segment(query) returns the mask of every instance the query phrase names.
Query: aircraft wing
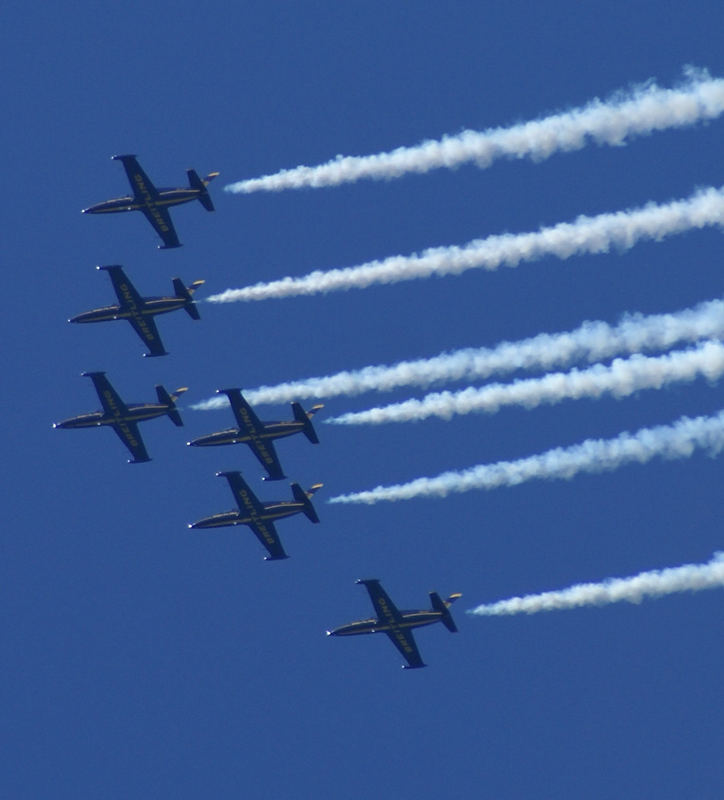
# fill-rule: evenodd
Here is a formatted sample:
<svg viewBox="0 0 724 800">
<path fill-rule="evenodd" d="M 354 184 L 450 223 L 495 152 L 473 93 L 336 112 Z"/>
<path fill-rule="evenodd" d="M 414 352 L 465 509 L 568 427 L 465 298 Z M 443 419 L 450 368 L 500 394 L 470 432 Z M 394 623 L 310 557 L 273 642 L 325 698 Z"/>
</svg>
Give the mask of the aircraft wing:
<svg viewBox="0 0 724 800">
<path fill-rule="evenodd" d="M 152 316 L 144 316 L 142 317 L 132 317 L 128 318 L 135 331 L 144 342 L 148 348 L 151 356 L 160 356 L 168 354 L 165 350 L 157 328 Z"/>
<path fill-rule="evenodd" d="M 160 195 L 157 189 L 137 162 L 135 155 L 120 155 L 112 156 L 113 160 L 120 160 L 126 172 L 135 199 L 139 202 L 144 203 L 159 199 Z"/>
<path fill-rule="evenodd" d="M 248 525 L 269 553 L 265 560 L 277 560 L 289 558 L 285 552 L 278 536 L 273 522 L 269 520 L 261 520 Z"/>
<path fill-rule="evenodd" d="M 381 586 L 379 580 L 375 579 L 367 579 L 365 580 L 358 580 L 357 583 L 362 584 L 366 587 L 378 618 L 380 622 L 396 625 L 402 622 L 402 615 Z"/>
<path fill-rule="evenodd" d="M 90 372 L 82 374 L 91 378 L 105 413 L 110 416 L 122 416 L 128 413 L 128 409 L 108 380 L 103 372 Z"/>
<path fill-rule="evenodd" d="M 182 246 L 179 240 L 169 213 L 167 209 L 159 205 L 151 205 L 149 206 L 143 206 L 138 210 L 141 210 L 164 242 L 162 249 L 167 249 Z"/>
<path fill-rule="evenodd" d="M 150 458 L 147 452 L 136 423 L 126 422 L 111 425 L 121 440 L 131 453 L 133 458 L 129 463 L 140 463 L 150 461 Z"/>
<path fill-rule="evenodd" d="M 248 513 L 252 517 L 261 517 L 264 512 L 264 507 L 238 471 L 218 472 L 218 476 L 226 477 L 240 511 Z"/>
<path fill-rule="evenodd" d="M 251 517 L 251 521 L 246 523 L 269 553 L 269 560 L 283 559 L 288 557 L 282 546 L 274 525 L 272 521 L 263 518 L 264 508 L 252 491 L 239 472 L 233 472 L 219 473 L 220 476 L 226 477 L 241 513 L 246 512 Z"/>
<path fill-rule="evenodd" d="M 248 444 L 260 462 L 267 470 L 271 480 L 279 480 L 285 477 L 272 440 L 261 438 L 264 430 L 264 425 L 244 397 L 239 389 L 227 389 L 218 391 L 228 396 L 238 427 L 251 437 Z"/>
<path fill-rule="evenodd" d="M 241 393 L 240 389 L 222 389 L 217 392 L 226 394 L 228 398 L 238 426 L 249 434 L 257 433 L 261 434 L 264 428 L 263 424 Z"/>
<path fill-rule="evenodd" d="M 399 628 L 386 632 L 389 638 L 402 655 L 408 661 L 408 666 L 403 668 L 413 669 L 426 666 L 421 657 L 411 630 L 406 630 Z"/>
<path fill-rule="evenodd" d="M 277 453 L 271 440 L 253 439 L 247 443 L 258 459 L 268 472 L 270 480 L 279 480 L 286 477 L 282 469 Z"/>
<path fill-rule="evenodd" d="M 120 305 L 121 310 L 139 309 L 143 306 L 144 302 L 142 298 L 126 275 L 121 266 L 104 266 L 98 268 L 104 270 L 108 273 Z"/>
</svg>

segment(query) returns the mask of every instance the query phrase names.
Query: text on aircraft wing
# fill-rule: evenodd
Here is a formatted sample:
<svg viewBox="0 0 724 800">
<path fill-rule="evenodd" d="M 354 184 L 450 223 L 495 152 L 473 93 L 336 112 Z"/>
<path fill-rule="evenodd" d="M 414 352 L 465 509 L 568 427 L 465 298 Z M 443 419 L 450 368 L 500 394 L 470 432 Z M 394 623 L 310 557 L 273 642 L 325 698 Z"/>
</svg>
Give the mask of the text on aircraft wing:
<svg viewBox="0 0 724 800">
<path fill-rule="evenodd" d="M 272 559 L 283 559 L 287 557 L 279 539 L 276 529 L 272 521 L 263 518 L 264 508 L 237 470 L 232 472 L 218 473 L 218 475 L 226 477 L 241 513 L 247 513 L 250 521 L 246 523 L 269 553 Z"/>
<path fill-rule="evenodd" d="M 163 249 L 179 247 L 181 244 L 179 240 L 169 213 L 167 209 L 159 205 L 147 205 L 142 207 L 138 210 L 141 210 L 164 242 Z"/>
<path fill-rule="evenodd" d="M 142 463 L 150 460 L 136 423 L 125 421 L 112 425 L 114 430 L 133 456 L 132 463 Z"/>
<path fill-rule="evenodd" d="M 219 393 L 226 394 L 229 400 L 236 421 L 239 428 L 250 434 L 256 433 L 261 434 L 264 428 L 263 424 L 249 404 L 243 396 L 240 389 L 225 389 L 217 391 Z"/>
<path fill-rule="evenodd" d="M 250 447 L 256 456 L 268 472 L 271 480 L 279 480 L 285 478 L 279 459 L 272 441 L 260 439 L 252 439 L 247 443 Z"/>
<path fill-rule="evenodd" d="M 128 319 L 134 329 L 147 346 L 152 356 L 159 356 L 168 354 L 165 350 L 156 325 L 153 319 L 149 314 L 148 316 L 130 317 Z"/>
<path fill-rule="evenodd" d="M 103 408 L 105 414 L 111 417 L 117 417 L 127 415 L 128 409 L 108 380 L 103 372 L 90 372 L 82 374 L 91 378 Z"/>
<path fill-rule="evenodd" d="M 226 477 L 240 511 L 248 513 L 251 517 L 257 517 L 261 518 L 264 512 L 264 508 L 256 496 L 238 471 L 232 471 L 218 473 L 218 476 Z"/>
<path fill-rule="evenodd" d="M 107 272 L 112 282 L 113 287 L 119 302 L 121 310 L 128 310 L 139 309 L 143 306 L 144 302 L 142 298 L 126 275 L 122 267 L 113 265 L 115 266 L 103 266 L 98 268 Z"/>
<path fill-rule="evenodd" d="M 369 594 L 376 613 L 380 622 L 391 624 L 396 624 L 402 622 L 402 616 L 397 608 L 380 584 L 379 580 L 375 579 L 368 579 L 364 580 L 358 580 L 357 583 L 363 584 L 366 588 Z"/>
<path fill-rule="evenodd" d="M 138 163 L 135 155 L 121 155 L 117 156 L 112 156 L 113 160 L 120 160 L 126 172 L 134 197 L 138 202 L 145 203 L 149 201 L 157 200 L 160 196 L 159 192 Z"/>
<path fill-rule="evenodd" d="M 271 520 L 261 520 L 257 522 L 249 523 L 249 526 L 264 547 L 266 548 L 270 555 L 270 560 L 281 559 L 289 558 L 288 557 L 282 546 L 275 527 Z"/>
<path fill-rule="evenodd" d="M 426 666 L 421 657 L 411 630 L 406 630 L 398 628 L 389 631 L 385 631 L 392 642 L 402 655 L 407 661 L 410 668 L 417 668 Z"/>
</svg>

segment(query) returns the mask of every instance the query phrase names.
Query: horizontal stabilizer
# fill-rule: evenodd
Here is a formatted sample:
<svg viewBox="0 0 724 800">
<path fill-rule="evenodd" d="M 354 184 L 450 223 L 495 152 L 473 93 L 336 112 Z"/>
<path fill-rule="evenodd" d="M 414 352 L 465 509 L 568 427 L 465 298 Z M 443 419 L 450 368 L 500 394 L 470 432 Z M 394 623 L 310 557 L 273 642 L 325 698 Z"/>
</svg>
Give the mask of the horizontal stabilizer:
<svg viewBox="0 0 724 800">
<path fill-rule="evenodd" d="M 298 483 L 292 483 L 291 488 L 295 501 L 301 504 L 303 512 L 311 522 L 316 523 L 320 522 L 319 518 L 312 504 L 311 499 L 314 493 L 324 485 L 322 484 L 314 484 L 309 490 L 305 492 Z"/>
<path fill-rule="evenodd" d="M 198 191 L 198 199 L 207 211 L 215 211 L 214 206 L 206 187 L 211 180 L 219 174 L 218 172 L 210 174 L 202 181 L 194 169 L 189 169 L 187 172 L 190 187 Z"/>
<path fill-rule="evenodd" d="M 192 319 L 199 320 L 200 315 L 196 306 L 193 300 L 193 294 L 198 287 L 204 283 L 203 279 L 195 281 L 188 287 L 184 285 L 180 278 L 174 278 L 173 281 L 175 296 L 185 301 L 184 309 Z"/>
<path fill-rule="evenodd" d="M 187 390 L 187 387 L 183 387 L 176 390 L 173 394 L 169 394 L 165 388 L 161 385 L 156 385 L 156 390 L 158 398 L 160 404 L 167 406 L 166 413 L 177 427 L 184 426 L 179 413 L 175 406 L 175 402 L 179 396 Z"/>
<path fill-rule="evenodd" d="M 453 594 L 445 601 L 435 592 L 430 592 L 430 599 L 433 610 L 439 612 L 441 616 L 440 620 L 450 632 L 456 632 L 458 630 L 449 610 L 450 605 L 462 595 L 459 593 Z"/>
<path fill-rule="evenodd" d="M 324 406 L 319 404 L 312 407 L 309 412 L 305 412 L 302 406 L 298 402 L 293 402 L 292 405 L 293 414 L 296 421 L 301 423 L 303 432 L 311 443 L 318 444 L 319 440 L 310 418 L 319 410 Z"/>
</svg>

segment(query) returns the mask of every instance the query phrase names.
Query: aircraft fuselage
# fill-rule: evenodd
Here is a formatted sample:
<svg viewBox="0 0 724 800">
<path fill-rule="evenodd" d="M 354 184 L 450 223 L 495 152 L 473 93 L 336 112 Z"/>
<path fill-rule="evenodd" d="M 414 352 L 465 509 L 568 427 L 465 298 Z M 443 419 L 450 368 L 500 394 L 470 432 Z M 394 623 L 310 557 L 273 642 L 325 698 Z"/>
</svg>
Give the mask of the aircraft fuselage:
<svg viewBox="0 0 724 800">
<path fill-rule="evenodd" d="M 421 627 L 439 622 L 442 616 L 438 611 L 430 610 L 414 610 L 412 611 L 401 611 L 402 620 L 398 622 L 391 622 L 372 618 L 353 622 L 339 627 L 329 632 L 329 635 L 335 635 L 340 636 L 366 634 L 379 632 L 392 633 L 397 629 Z"/>
<path fill-rule="evenodd" d="M 303 430 L 304 424 L 294 420 L 290 421 L 265 422 L 262 431 L 255 430 L 251 433 L 244 429 L 236 428 L 230 428 L 197 438 L 188 443 L 193 446 L 211 446 L 254 442 L 266 439 L 278 439 L 293 435 Z"/>
<path fill-rule="evenodd" d="M 159 197 L 155 200 L 141 183 L 140 186 L 141 195 L 139 199 L 129 195 L 101 202 L 84 209 L 83 213 L 93 214 L 106 213 L 112 213 L 139 210 L 149 210 L 159 206 L 165 207 L 187 203 L 197 199 L 201 193 L 198 189 L 188 188 L 164 188 L 158 190 Z"/>
<path fill-rule="evenodd" d="M 190 528 L 211 528 L 238 525 L 252 525 L 258 528 L 262 528 L 265 520 L 273 521 L 303 512 L 304 504 L 294 501 L 279 501 L 262 505 L 264 511 L 260 514 L 250 508 L 246 508 L 242 511 L 238 510 L 223 512 L 203 518 L 192 524 Z"/>
<path fill-rule="evenodd" d="M 134 319 L 142 325 L 141 321 L 144 316 L 153 316 L 170 312 L 184 307 L 187 303 L 186 298 L 174 297 L 164 297 L 144 298 L 144 302 L 141 307 L 129 296 L 125 309 L 121 309 L 120 305 L 114 305 L 102 307 L 85 312 L 71 318 L 69 322 L 80 323 L 99 322 L 101 321 Z"/>
<path fill-rule="evenodd" d="M 113 414 L 108 414 L 103 411 L 98 411 L 81 414 L 54 424 L 54 428 L 77 428 L 94 427 L 106 425 L 117 425 L 125 423 L 135 423 L 167 414 L 170 406 L 154 403 L 128 405 L 126 410 L 116 407 Z M 115 406 L 111 397 L 106 397 L 107 401 Z"/>
</svg>

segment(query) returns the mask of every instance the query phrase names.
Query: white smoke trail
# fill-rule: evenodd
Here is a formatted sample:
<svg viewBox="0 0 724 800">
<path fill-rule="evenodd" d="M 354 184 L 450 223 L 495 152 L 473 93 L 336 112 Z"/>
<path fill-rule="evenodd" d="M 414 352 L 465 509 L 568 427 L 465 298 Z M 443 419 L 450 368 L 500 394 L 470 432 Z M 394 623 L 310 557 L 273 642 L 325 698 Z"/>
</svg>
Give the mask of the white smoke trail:
<svg viewBox="0 0 724 800">
<path fill-rule="evenodd" d="M 714 456 L 724 447 L 724 411 L 713 417 L 682 418 L 672 425 L 641 429 L 633 434 L 625 432 L 612 439 L 590 439 L 568 448 L 558 448 L 518 460 L 481 465 L 459 472 L 449 471 L 433 478 L 422 477 L 407 483 L 332 497 L 330 503 L 363 503 L 372 504 L 382 501 L 399 501 L 423 496 L 438 497 L 474 490 L 488 490 L 505 486 L 513 486 L 535 479 L 570 479 L 581 472 L 594 473 L 614 470 L 627 463 L 646 463 L 656 456 L 669 459 L 690 457 L 698 447 Z"/>
<path fill-rule="evenodd" d="M 466 162 L 474 162 L 479 168 L 486 168 L 500 158 L 530 158 L 535 161 L 542 161 L 554 153 L 582 149 L 590 140 L 600 145 L 622 145 L 630 138 L 666 129 L 686 126 L 718 117 L 724 110 L 724 80 L 711 78 L 706 71 L 687 68 L 685 82 L 677 89 L 661 89 L 653 81 L 625 92 L 619 92 L 605 102 L 595 99 L 584 107 L 506 128 L 495 128 L 482 131 L 465 130 L 459 134 L 445 136 L 439 141 L 429 140 L 412 147 L 400 147 L 391 152 L 359 157 L 338 157 L 325 164 L 313 167 L 301 166 L 258 178 L 228 184 L 225 189 L 234 193 L 249 193 L 259 191 L 276 191 L 293 188 L 334 186 L 363 179 L 391 179 L 410 173 L 424 173 L 437 167 L 454 168 Z"/>
<path fill-rule="evenodd" d="M 616 359 L 609 365 L 597 364 L 584 370 L 575 369 L 567 373 L 552 373 L 541 377 L 516 381 L 510 384 L 491 384 L 480 388 L 470 387 L 458 392 L 447 391 L 430 394 L 421 399 L 414 399 L 358 412 L 352 412 L 325 420 L 330 423 L 353 425 L 419 421 L 433 416 L 448 420 L 454 416 L 477 412 L 494 413 L 504 406 L 517 405 L 530 409 L 544 403 L 553 404 L 567 399 L 596 398 L 608 393 L 620 399 L 642 389 L 658 389 L 672 382 L 691 381 L 703 375 L 712 382 L 724 374 L 724 344 L 710 341 L 690 350 L 676 351 L 656 358 L 636 354 L 627 359 Z"/>
<path fill-rule="evenodd" d="M 677 567 L 643 572 L 631 577 L 607 579 L 603 582 L 577 584 L 566 589 L 524 596 L 482 605 L 472 609 L 468 613 L 484 616 L 510 615 L 523 613 L 530 614 L 544 611 L 559 610 L 591 605 L 603 605 L 624 601 L 636 603 L 647 597 L 658 597 L 678 592 L 692 591 L 724 587 L 724 552 L 718 552 L 705 564 L 688 564 Z"/>
<path fill-rule="evenodd" d="M 504 373 L 522 369 L 548 369 L 582 360 L 595 362 L 618 354 L 667 349 L 681 342 L 691 342 L 710 337 L 724 338 L 724 301 L 714 300 L 678 312 L 646 316 L 639 314 L 626 315 L 616 327 L 601 321 L 584 323 L 573 331 L 555 334 L 542 334 L 516 342 L 503 342 L 492 348 L 468 348 L 428 358 L 400 362 L 391 366 L 379 365 L 270 386 L 264 386 L 244 393 L 251 403 L 280 403 L 309 398 L 319 399 L 342 395 L 352 396 L 371 391 L 389 391 L 404 386 L 425 387 L 446 381 L 483 379 L 495 373 Z M 195 410 L 210 410 L 228 406 L 228 398 L 216 396 L 193 405 Z"/>
<path fill-rule="evenodd" d="M 661 240 L 667 236 L 707 226 L 724 224 L 724 189 L 709 188 L 697 192 L 687 199 L 660 205 L 651 203 L 642 208 L 603 214 L 592 217 L 580 216 L 574 223 L 561 223 L 529 233 L 495 235 L 459 246 L 433 248 L 408 256 L 394 256 L 353 267 L 324 271 L 318 270 L 298 278 L 288 277 L 239 289 L 229 289 L 206 299 L 211 302 L 251 301 L 313 294 L 367 287 L 374 284 L 387 284 L 424 277 L 459 274 L 474 268 L 495 270 L 502 266 L 515 267 L 521 262 L 535 261 L 547 255 L 565 259 L 578 254 L 606 253 L 613 247 L 625 251 L 643 239 Z"/>
</svg>

